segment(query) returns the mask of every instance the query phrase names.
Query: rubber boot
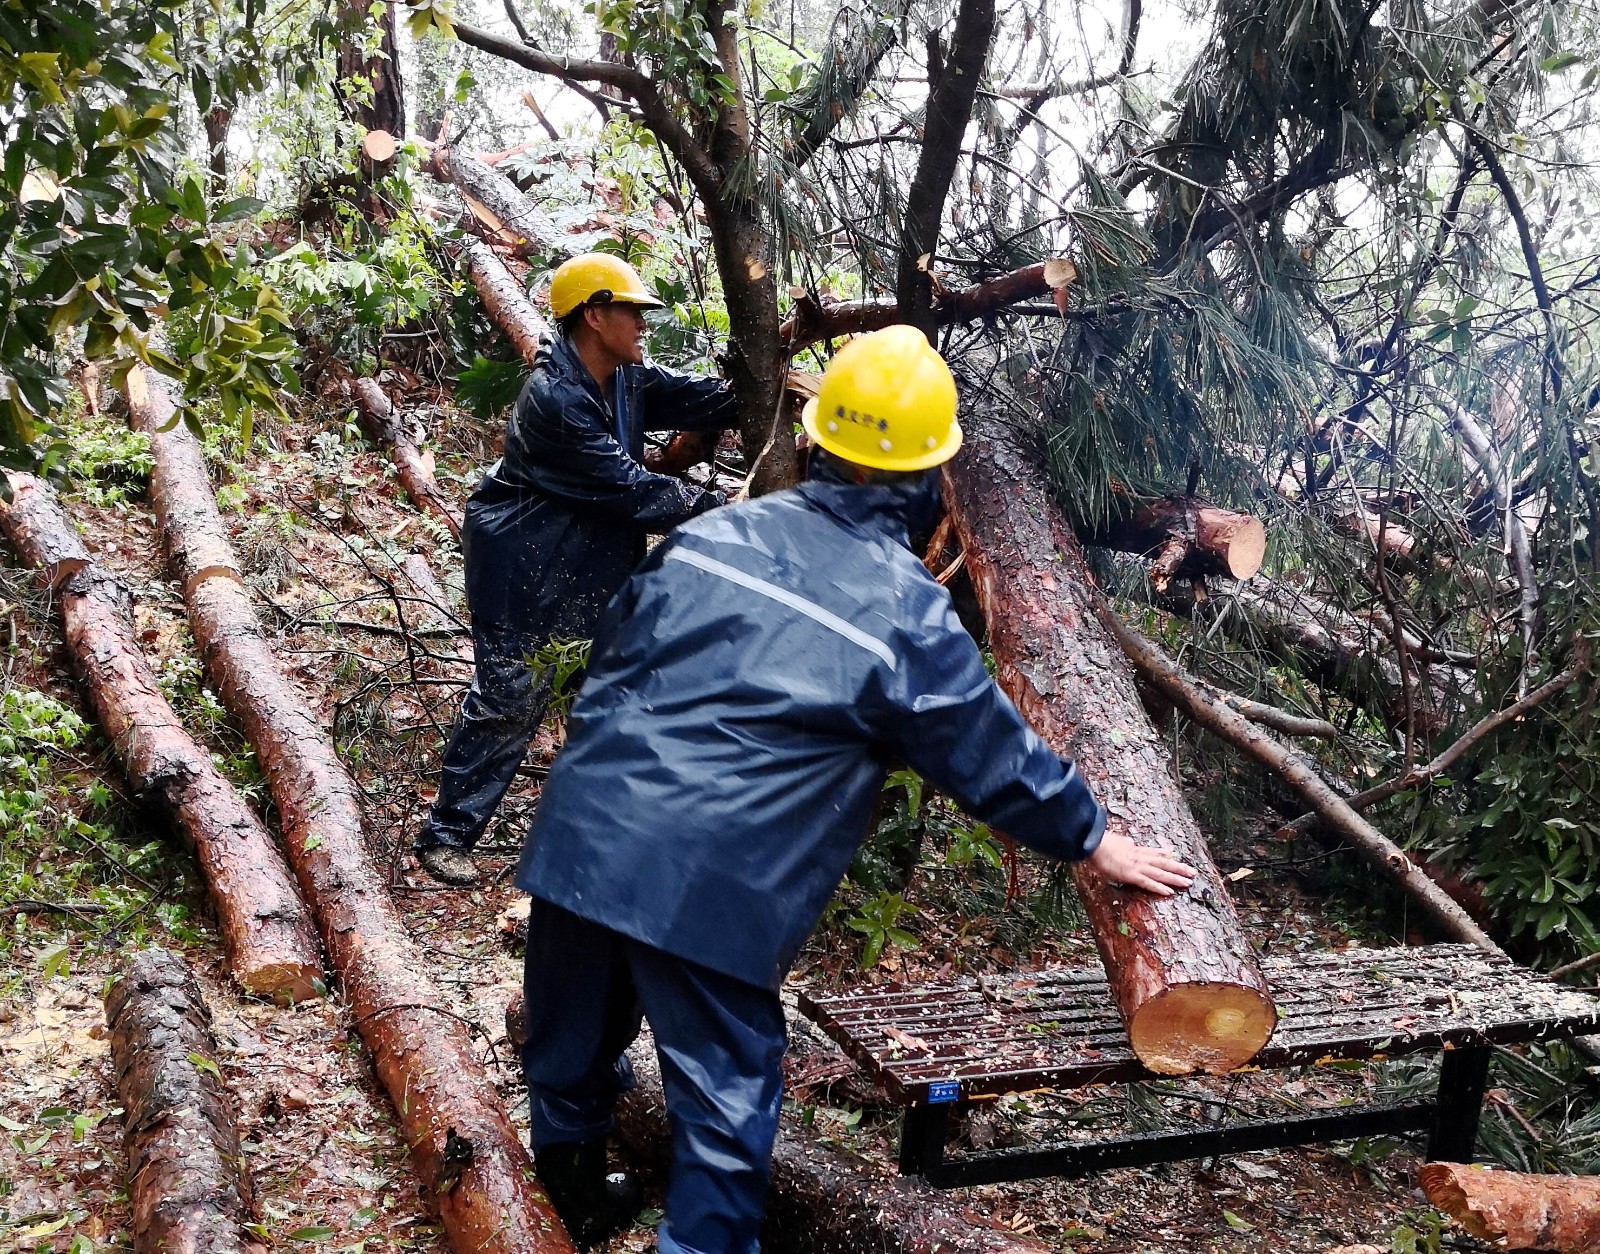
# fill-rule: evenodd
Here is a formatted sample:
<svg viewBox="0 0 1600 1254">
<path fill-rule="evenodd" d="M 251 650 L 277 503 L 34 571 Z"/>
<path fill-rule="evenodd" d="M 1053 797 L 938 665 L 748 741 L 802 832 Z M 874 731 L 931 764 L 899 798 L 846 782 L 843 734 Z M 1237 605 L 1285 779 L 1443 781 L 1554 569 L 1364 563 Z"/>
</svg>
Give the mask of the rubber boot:
<svg viewBox="0 0 1600 1254">
<path fill-rule="evenodd" d="M 535 1169 L 569 1235 L 580 1249 L 589 1249 L 629 1226 L 642 1208 L 642 1189 L 632 1172 L 608 1172 L 605 1141 L 599 1140 L 581 1143 L 571 1142 L 548 1145 L 535 1152 Z"/>
<path fill-rule="evenodd" d="M 416 855 L 419 865 L 436 880 L 449 885 L 460 886 L 470 885 L 478 882 L 479 874 L 468 851 L 451 845 L 439 844 L 416 849 Z"/>
</svg>

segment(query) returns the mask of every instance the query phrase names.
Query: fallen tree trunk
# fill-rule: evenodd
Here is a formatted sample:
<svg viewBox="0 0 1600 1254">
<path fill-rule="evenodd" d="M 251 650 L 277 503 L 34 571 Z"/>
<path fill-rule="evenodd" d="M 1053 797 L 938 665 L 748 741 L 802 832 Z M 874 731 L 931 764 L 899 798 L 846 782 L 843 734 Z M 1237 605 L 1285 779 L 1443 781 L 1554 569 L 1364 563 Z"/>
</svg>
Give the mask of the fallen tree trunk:
<svg viewBox="0 0 1600 1254">
<path fill-rule="evenodd" d="M 1079 537 L 1086 543 L 1129 553 L 1153 555 L 1155 560 L 1149 575 L 1157 592 L 1163 592 L 1174 578 L 1225 575 L 1237 580 L 1249 579 L 1259 571 L 1266 551 L 1266 525 L 1258 518 L 1217 507 L 1190 497 L 1165 497 L 1142 505 L 1113 520 L 1092 535 Z"/>
<path fill-rule="evenodd" d="M 1120 620 L 1113 610 L 1100 600 L 1094 609 L 1102 624 L 1145 678 L 1159 689 L 1163 696 L 1203 726 L 1228 741 L 1284 779 L 1319 816 L 1325 825 L 1352 843 L 1369 862 L 1394 878 L 1430 915 L 1451 939 L 1473 944 L 1495 953 L 1502 951 L 1452 898 L 1396 845 L 1354 811 L 1297 752 L 1265 735 L 1239 712 L 1211 698 L 1155 646 Z"/>
<path fill-rule="evenodd" d="M 49 486 L 30 476 L 12 473 L 12 502 L 0 507 L 0 527 L 26 563 L 41 569 L 60 606 L 65 638 L 99 722 L 135 793 L 155 799 L 194 849 L 213 902 L 230 974 L 245 992 L 287 1003 L 317 998 L 323 991 L 320 953 L 311 920 L 289 870 L 265 826 L 215 766 L 208 751 L 190 737 L 162 693 L 137 641 L 128 589 L 114 575 L 94 563 Z"/>
<path fill-rule="evenodd" d="M 551 332 L 543 317 L 528 298 L 521 284 L 487 245 L 476 240 L 464 243 L 461 255 L 470 278 L 481 297 L 490 316 L 509 336 L 530 367 L 535 361 L 541 342 L 550 338 Z"/>
<path fill-rule="evenodd" d="M 1212 584 L 1209 600 L 1224 616 L 1221 629 L 1234 639 L 1265 645 L 1301 668 L 1314 682 L 1372 712 L 1392 728 L 1405 725 L 1405 682 L 1400 665 L 1390 653 L 1394 634 L 1386 619 L 1365 621 L 1313 595 L 1271 580 L 1228 581 L 1221 578 Z M 1430 736 L 1445 728 L 1474 684 L 1471 676 L 1451 665 L 1422 662 L 1430 653 L 1427 643 L 1407 632 L 1406 639 L 1415 729 Z M 1194 599 L 1169 594 L 1158 602 L 1162 608 L 1187 616 L 1197 613 Z"/>
<path fill-rule="evenodd" d="M 1046 1246 L 999 1226 L 991 1228 L 974 1223 L 959 1195 L 933 1189 L 917 1178 L 886 1174 L 881 1167 L 824 1144 L 787 1111 L 782 1117 L 772 1157 L 772 1177 L 761 1247 L 768 1254 L 857 1254 L 865 1249 L 884 1254 L 938 1254 L 951 1250 L 967 1254 L 1045 1254 Z M 639 1161 L 663 1165 L 669 1160 L 671 1135 L 655 1051 L 647 1034 L 630 1051 L 636 1086 L 620 1098 L 616 1120 L 618 1138 Z M 519 1051 L 527 1033 L 520 992 L 506 1008 L 506 1031 L 513 1049 Z"/>
<path fill-rule="evenodd" d="M 487 240 L 508 247 L 518 258 L 562 262 L 579 251 L 573 238 L 562 233 L 550 217 L 535 207 L 514 183 L 494 167 L 452 146 L 435 146 L 430 153 L 427 168 L 435 179 L 455 186 Z"/>
<path fill-rule="evenodd" d="M 376 380 L 364 377 L 352 380 L 350 389 L 357 403 L 357 412 L 362 429 L 375 444 L 389 452 L 402 485 L 415 504 L 444 523 L 459 543 L 461 530 L 461 520 L 449 505 L 435 478 L 430 460 L 424 457 Z"/>
<path fill-rule="evenodd" d="M 198 444 L 182 424 L 169 426 L 173 403 L 144 370 L 135 367 L 128 376 L 129 421 L 150 435 L 154 463 L 151 492 L 166 551 L 184 587 L 189 621 L 209 676 L 227 707 L 240 719 L 260 760 L 281 819 L 285 841 L 360 1034 L 372 1053 L 377 1074 L 392 1099 L 418 1175 L 439 1211 L 452 1246 L 463 1254 L 568 1254 L 574 1248 L 533 1177 L 530 1160 L 474 1053 L 467 1029 L 426 974 L 427 961 L 410 941 L 365 843 L 358 795 L 328 736 L 264 639 L 244 584 L 235 573 L 231 545 L 218 513 Z"/>
<path fill-rule="evenodd" d="M 1600 1248 L 1600 1176 L 1535 1175 L 1453 1163 L 1427 1162 L 1419 1171 L 1423 1189 L 1432 1204 L 1462 1224 L 1472 1235 L 1494 1242 L 1499 1248 L 1555 1251 L 1559 1254 L 1591 1254 Z"/>
<path fill-rule="evenodd" d="M 1059 753 L 1071 755 L 1125 830 L 1142 844 L 1169 848 L 1198 872 L 1192 889 L 1164 899 L 1111 884 L 1083 862 L 1071 868 L 1135 1053 L 1155 1073 L 1226 1072 L 1246 1063 L 1269 1039 L 1277 1014 L 1227 891 L 1140 703 L 1128 665 L 1094 617 L 1092 584 L 1080 547 L 1034 465 L 993 418 L 979 413 L 970 421 L 963 451 L 945 467 L 946 495 L 987 627 L 1000 683 L 1041 737 Z"/>
<path fill-rule="evenodd" d="M 135 1254 L 257 1254 L 265 1248 L 250 1238 L 244 1226 L 253 1221 L 251 1184 L 241 1151 L 230 1096 L 216 1064 L 218 1049 L 210 1028 L 211 1017 L 192 973 L 179 956 L 157 947 L 135 953 L 104 999 L 115 1083 L 123 1108 L 124 1143 L 129 1165 L 130 1224 Z"/>
</svg>

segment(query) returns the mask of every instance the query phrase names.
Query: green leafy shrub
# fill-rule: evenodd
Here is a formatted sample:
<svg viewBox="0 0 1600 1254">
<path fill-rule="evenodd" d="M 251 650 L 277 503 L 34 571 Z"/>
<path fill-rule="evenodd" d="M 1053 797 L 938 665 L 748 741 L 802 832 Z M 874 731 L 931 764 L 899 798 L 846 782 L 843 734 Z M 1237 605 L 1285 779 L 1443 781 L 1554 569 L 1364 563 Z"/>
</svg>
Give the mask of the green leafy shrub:
<svg viewBox="0 0 1600 1254">
<path fill-rule="evenodd" d="M 1415 843 L 1444 867 L 1462 870 L 1481 883 L 1487 901 L 1513 937 L 1529 942 L 1546 959 L 1561 961 L 1600 947 L 1600 803 L 1600 696 L 1592 678 L 1585 675 L 1526 719 L 1507 723 L 1479 744 L 1470 759 L 1457 764 L 1452 778 L 1403 796 L 1402 803 L 1415 825 Z"/>
</svg>

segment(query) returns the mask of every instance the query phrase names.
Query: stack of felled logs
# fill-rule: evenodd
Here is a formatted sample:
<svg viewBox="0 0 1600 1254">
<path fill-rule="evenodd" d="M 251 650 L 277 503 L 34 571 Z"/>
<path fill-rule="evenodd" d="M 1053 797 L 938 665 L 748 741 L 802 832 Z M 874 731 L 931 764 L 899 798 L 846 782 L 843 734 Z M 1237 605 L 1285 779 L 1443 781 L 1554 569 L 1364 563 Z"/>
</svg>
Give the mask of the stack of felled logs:
<svg viewBox="0 0 1600 1254">
<path fill-rule="evenodd" d="M 278 849 L 259 818 L 215 767 L 208 751 L 190 737 L 164 696 L 138 643 L 127 586 L 92 558 L 48 485 L 30 475 L 10 474 L 11 501 L 0 507 L 0 528 L 26 564 L 39 569 L 41 581 L 57 600 L 66 642 L 96 715 L 136 794 L 154 800 L 194 850 L 214 903 L 228 968 L 244 991 L 285 1003 L 315 998 L 322 992 L 322 964 L 310 916 Z"/>
<path fill-rule="evenodd" d="M 474 1050 L 467 1028 L 426 972 L 428 965 L 406 933 L 384 880 L 366 847 L 358 794 L 304 693 L 291 682 L 261 630 L 217 506 L 198 443 L 182 423 L 173 424 L 174 405 L 160 383 L 135 366 L 126 384 L 130 424 L 150 436 L 153 464 L 151 493 L 164 548 L 182 590 L 190 626 L 212 685 L 243 727 L 260 760 L 281 820 L 285 844 L 359 1033 L 373 1056 L 377 1076 L 390 1096 L 425 1194 L 437 1208 L 452 1246 L 464 1254 L 571 1254 L 572 1245 L 533 1174 L 532 1164 Z"/>
</svg>

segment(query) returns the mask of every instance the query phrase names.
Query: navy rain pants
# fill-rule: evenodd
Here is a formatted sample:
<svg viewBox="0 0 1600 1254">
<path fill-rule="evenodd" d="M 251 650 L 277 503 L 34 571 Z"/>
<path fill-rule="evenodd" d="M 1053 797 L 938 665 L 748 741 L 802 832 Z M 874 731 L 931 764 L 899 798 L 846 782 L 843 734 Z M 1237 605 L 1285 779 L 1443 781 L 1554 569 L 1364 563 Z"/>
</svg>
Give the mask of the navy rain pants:
<svg viewBox="0 0 1600 1254">
<path fill-rule="evenodd" d="M 664 1254 L 756 1254 L 782 1097 L 781 1061 L 786 1045 L 785 1021 L 778 995 L 641 943 L 535 898 L 530 913 L 524 985 L 529 1034 L 521 1056 L 529 1090 L 533 1147 L 596 1140 L 610 1132 L 617 1096 L 632 1085 L 632 1071 L 624 1052 L 647 1018 L 654 1034 L 672 1132 L 672 1163 L 658 1249 Z"/>
<path fill-rule="evenodd" d="M 510 787 L 546 712 L 551 696 L 552 672 L 546 667 L 530 667 L 529 657 L 547 642 L 526 633 L 474 621 L 474 673 L 443 757 L 438 793 L 418 847 L 443 844 L 470 850 L 477 842 Z"/>
</svg>

